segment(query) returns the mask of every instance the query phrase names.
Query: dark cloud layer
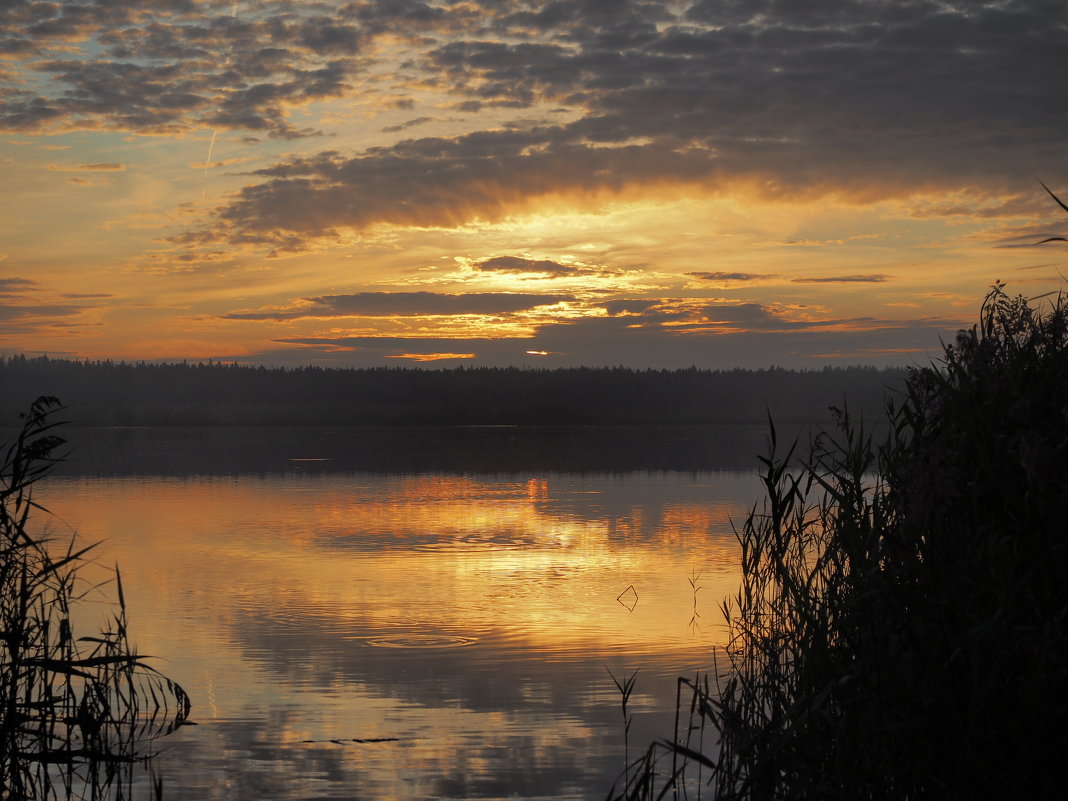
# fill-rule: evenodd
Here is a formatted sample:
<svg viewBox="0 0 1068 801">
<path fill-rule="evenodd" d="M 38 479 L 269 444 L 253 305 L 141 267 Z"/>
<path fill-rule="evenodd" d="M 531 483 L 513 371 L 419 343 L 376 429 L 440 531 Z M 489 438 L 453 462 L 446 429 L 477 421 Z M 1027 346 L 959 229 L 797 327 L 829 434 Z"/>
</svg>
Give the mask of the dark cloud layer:
<svg viewBox="0 0 1068 801">
<path fill-rule="evenodd" d="M 468 114 L 486 107 L 564 109 L 568 123 L 477 131 L 453 138 L 429 138 L 347 153 L 298 156 L 274 166 L 220 210 L 212 237 L 298 247 L 301 238 L 382 223 L 429 226 L 498 218 L 549 195 L 567 193 L 604 199 L 625 190 L 680 182 L 710 192 L 737 180 L 768 196 L 789 198 L 828 193 L 868 200 L 936 188 L 966 188 L 978 196 L 1025 191 L 1033 173 L 1068 171 L 1062 143 L 1068 112 L 1059 92 L 1068 42 L 1068 5 L 1050 0 L 957 4 L 932 0 L 892 3 L 867 0 L 752 0 L 527 2 L 523 0 L 472 0 L 468 2 L 242 3 L 238 14 L 231 5 L 157 0 L 134 5 L 14 2 L 0 10 L 1 47 L 44 80 L 12 88 L 0 97 L 0 126 L 13 131 L 69 126 L 155 132 L 210 126 L 292 138 L 321 132 L 289 120 L 289 109 L 321 100 L 358 97 L 357 80 L 376 63 L 379 37 L 407 42 L 405 71 L 412 85 L 445 93 Z M 78 40 L 94 43 L 77 56 L 61 49 Z"/>
<path fill-rule="evenodd" d="M 891 276 L 884 274 L 855 274 L 820 276 L 804 276 L 785 279 L 782 275 L 739 272 L 714 272 L 688 272 L 684 274 L 700 281 L 719 284 L 746 283 L 780 280 L 787 280 L 793 283 L 813 284 L 850 283 L 882 283 L 890 280 Z"/>
<path fill-rule="evenodd" d="M 408 141 L 349 157 L 330 151 L 306 158 L 297 158 L 256 172 L 264 181 L 243 187 L 218 215 L 220 225 L 214 236 L 288 247 L 298 237 L 331 235 L 340 228 L 364 228 L 383 223 L 405 226 L 455 226 L 477 218 L 495 220 L 526 207 L 540 199 L 563 192 L 578 196 L 625 193 L 633 182 L 651 184 L 712 179 L 720 165 L 705 154 L 666 154 L 653 145 L 601 148 L 566 143 L 543 146 L 547 140 L 567 139 L 564 129 L 552 128 L 532 131 L 497 131 L 476 133 L 450 139 L 436 137 Z M 536 153 L 520 155 L 535 144 L 540 148 Z"/>
<path fill-rule="evenodd" d="M 303 303 L 289 308 L 233 312 L 224 316 L 227 319 L 260 320 L 285 320 L 315 317 L 387 317 L 473 314 L 478 315 L 497 315 L 508 314 L 572 300 L 571 296 L 563 295 L 508 293 L 485 293 L 447 294 L 428 292 L 363 292 L 351 294 L 305 298 Z"/>
<path fill-rule="evenodd" d="M 361 68 L 364 37 L 361 28 L 334 6 L 328 14 L 316 13 L 317 3 L 306 9 L 281 3 L 244 3 L 241 14 L 234 5 L 157 2 L 122 4 L 29 3 L 16 0 L 4 7 L 0 20 L 8 45 L 39 56 L 66 52 L 62 45 L 85 38 L 96 43 L 92 57 L 41 58 L 32 67 L 62 89 L 48 96 L 23 90 L 10 93 L 0 105 L 0 127 L 10 130 L 38 130 L 48 127 L 112 128 L 151 133 L 178 131 L 205 124 L 266 133 L 291 139 L 309 133 L 295 128 L 286 120 L 286 107 L 343 95 L 350 87 L 346 81 Z"/>
<path fill-rule="evenodd" d="M 709 322 L 728 328 L 740 328 L 750 331 L 779 331 L 821 327 L 841 323 L 837 320 L 816 322 L 789 320 L 760 304 L 754 303 L 742 303 L 738 304 L 716 304 L 705 307 L 704 316 Z"/>
<path fill-rule="evenodd" d="M 0 322 L 15 320 L 63 317 L 77 314 L 84 310 L 84 307 L 59 304 L 21 305 L 8 305 L 0 304 Z"/>
<path fill-rule="evenodd" d="M 70 304 L 41 302 L 37 296 L 45 288 L 38 282 L 32 279 L 12 276 L 13 277 L 0 277 L 0 323 L 4 327 L 3 333 L 10 334 L 33 330 L 38 325 L 55 328 L 67 325 L 61 319 L 75 316 L 93 307 L 89 305 L 74 305 Z M 98 295 L 63 295 L 64 299 L 77 299 L 104 296 Z"/>
<path fill-rule="evenodd" d="M 685 275 L 704 281 L 721 283 L 726 282 L 752 282 L 777 277 L 773 275 L 742 272 L 735 272 L 713 271 L 711 272 L 687 272 Z"/>
<path fill-rule="evenodd" d="M 525 274 L 531 273 L 549 277 L 565 277 L 594 274 L 598 271 L 559 263 L 551 260 L 535 260 L 526 258 L 510 256 L 501 256 L 478 262 L 473 265 L 478 271 Z"/>
<path fill-rule="evenodd" d="M 408 354 L 471 353 L 470 364 L 505 365 L 520 363 L 527 351 L 546 351 L 550 357 L 528 356 L 539 366 L 619 365 L 637 368 L 683 368 L 691 366 L 710 368 L 785 366 L 804 367 L 822 365 L 832 358 L 840 362 L 899 364 L 909 356 L 916 363 L 927 364 L 928 353 L 939 349 L 931 344 L 949 339 L 962 322 L 947 320 L 891 321 L 857 321 L 847 328 L 827 320 L 823 324 L 790 325 L 752 304 L 728 308 L 717 316 L 729 319 L 718 333 L 688 331 L 654 325 L 635 327 L 632 317 L 593 318 L 542 325 L 531 338 L 494 338 L 314 337 L 294 337 L 274 340 L 284 348 L 255 355 L 275 363 L 305 363 L 311 359 L 344 365 L 367 366 L 384 364 Z M 757 327 L 739 331 L 736 324 L 757 322 Z"/>
<path fill-rule="evenodd" d="M 7 293 L 12 293 L 29 291 L 39 286 L 34 280 L 17 277 L 11 277 L 9 278 L 0 278 L 0 292 Z"/>
<path fill-rule="evenodd" d="M 826 276 L 818 277 L 801 277 L 790 279 L 795 283 L 879 283 L 888 281 L 890 276 L 882 274 L 853 274 L 849 275 Z"/>
<path fill-rule="evenodd" d="M 959 7 L 930 1 L 894 4 L 840 1 L 816 3 L 696 3 L 682 17 L 672 18 L 667 3 L 574 4 L 567 12 L 554 3 L 535 11 L 522 4 L 496 4 L 488 17 L 498 37 L 447 42 L 426 54 L 426 80 L 470 103 L 521 106 L 550 101 L 583 111 L 581 118 L 563 125 L 486 131 L 448 139 L 425 138 L 351 155 L 332 154 L 277 165 L 220 212 L 223 228 L 236 238 L 270 239 L 269 230 L 279 227 L 311 236 L 383 222 L 405 225 L 449 225 L 479 217 L 496 219 L 541 197 L 559 192 L 604 197 L 635 187 L 682 182 L 709 192 L 739 179 L 771 197 L 831 193 L 869 200 L 931 188 L 968 186 L 979 192 L 1016 191 L 1038 166 L 1066 165 L 1060 142 L 1068 114 L 1055 95 L 1068 38 L 1068 13 L 1063 6 L 1038 1 Z M 506 41 L 499 33 L 518 28 L 548 41 Z M 299 197 L 308 212 L 281 221 L 278 208 L 293 208 Z M 342 203 L 342 196 L 375 197 L 377 202 Z"/>
</svg>

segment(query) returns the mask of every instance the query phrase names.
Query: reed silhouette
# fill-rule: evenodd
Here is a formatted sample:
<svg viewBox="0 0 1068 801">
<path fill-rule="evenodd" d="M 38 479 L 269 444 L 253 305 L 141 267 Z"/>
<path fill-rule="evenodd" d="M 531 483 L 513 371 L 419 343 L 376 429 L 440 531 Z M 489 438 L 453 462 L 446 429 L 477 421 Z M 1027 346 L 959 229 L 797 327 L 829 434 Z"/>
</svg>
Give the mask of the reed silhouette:
<svg viewBox="0 0 1068 801">
<path fill-rule="evenodd" d="M 188 721 L 190 700 L 181 687 L 149 666 L 130 646 L 121 577 L 116 567 L 112 586 L 115 593 L 114 608 L 103 630 L 80 636 L 77 603 L 101 587 L 86 588 L 77 573 L 93 546 L 82 546 L 73 538 L 62 547 L 35 532 L 33 516 L 47 511 L 33 499 L 33 487 L 58 460 L 57 451 L 63 444 L 51 416 L 60 406 L 53 397 L 41 397 L 32 404 L 14 441 L 6 449 L 0 469 L 0 786 L 6 799 L 128 798 L 133 765 L 150 757 L 149 743 Z"/>
<path fill-rule="evenodd" d="M 798 467 L 794 447 L 781 448 L 772 425 L 770 454 L 761 460 L 766 497 L 739 529 L 743 578 L 736 596 L 723 604 L 729 627 L 729 669 L 717 677 L 679 681 L 691 696 L 689 726 L 668 741 L 654 743 L 627 773 L 616 797 L 653 798 L 705 792 L 721 799 L 936 799 L 1060 797 L 1064 785 L 1054 770 L 1065 752 L 1068 673 L 1068 524 L 1068 305 L 1063 298 L 1010 298 L 998 283 L 983 302 L 979 323 L 946 346 L 941 364 L 911 372 L 904 393 L 888 406 L 889 432 L 877 443 L 863 424 L 840 411 L 837 430 L 816 438 L 811 455 Z"/>
</svg>

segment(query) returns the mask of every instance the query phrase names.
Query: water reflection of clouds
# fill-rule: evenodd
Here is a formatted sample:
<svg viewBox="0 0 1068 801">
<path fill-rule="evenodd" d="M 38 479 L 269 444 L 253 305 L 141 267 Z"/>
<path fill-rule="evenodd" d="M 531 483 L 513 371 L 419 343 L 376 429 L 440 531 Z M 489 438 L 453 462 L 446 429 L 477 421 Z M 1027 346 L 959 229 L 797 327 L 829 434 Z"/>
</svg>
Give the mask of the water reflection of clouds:
<svg viewBox="0 0 1068 801">
<path fill-rule="evenodd" d="M 290 772 L 311 784 L 296 792 L 291 778 L 263 790 L 261 798 L 301 797 L 322 781 L 325 795 L 351 796 L 353 787 L 381 799 L 467 792 L 581 797 L 606 790 L 619 765 L 618 702 L 603 665 L 619 673 L 641 667 L 634 738 L 661 736 L 669 725 L 675 675 L 708 668 L 719 626 L 693 631 L 694 594 L 686 577 L 701 571 L 703 620 L 718 621 L 717 603 L 735 588 L 735 544 L 728 518 L 743 515 L 755 483 L 749 475 L 713 474 L 389 476 L 368 474 L 187 479 L 57 480 L 46 501 L 90 538 L 108 533 L 107 559 L 117 558 L 123 568 L 131 614 L 142 650 L 168 659 L 167 670 L 191 689 L 203 727 L 185 737 L 185 745 L 235 783 Z M 395 751 L 338 751 L 338 746 L 301 744 L 306 740 L 383 736 L 403 738 L 404 758 L 419 765 L 403 775 Z M 370 640 L 430 637 L 472 639 L 458 648 L 381 648 Z M 630 613 L 614 599 L 631 584 L 642 600 Z M 220 768 L 201 744 L 221 736 L 220 753 L 233 765 Z M 175 798 L 224 797 L 212 792 L 175 791 Z"/>
<path fill-rule="evenodd" d="M 343 478 L 320 479 L 318 492 L 287 487 L 284 479 L 141 484 L 137 503 L 121 498 L 122 520 L 101 521 L 90 530 L 115 531 L 135 523 L 142 541 L 150 537 L 154 547 L 122 556 L 125 565 L 140 554 L 150 559 L 163 550 L 191 567 L 183 588 L 210 598 L 216 580 L 229 589 L 228 609 L 319 619 L 336 633 L 352 635 L 351 627 L 388 627 L 411 621 L 424 626 L 452 625 L 461 634 L 493 627 L 520 627 L 568 649 L 580 642 L 620 640 L 653 649 L 679 636 L 678 627 L 665 626 L 665 608 L 689 609 L 693 603 L 684 579 L 693 569 L 730 574 L 736 557 L 729 517 L 745 513 L 741 503 L 699 504 L 699 494 L 707 491 L 659 476 L 636 481 L 550 477 L 537 479 L 551 498 L 530 502 L 528 482 L 498 482 L 468 478 L 431 479 L 358 476 L 359 498 Z M 647 600 L 620 632 L 612 598 L 633 583 Z M 197 548 L 210 544 L 210 559 L 197 559 Z M 742 495 L 749 482 L 738 476 L 734 491 Z M 705 593 L 711 600 L 733 590 L 727 585 L 722 593 Z"/>
<path fill-rule="evenodd" d="M 331 688 L 311 709 L 307 698 L 298 710 L 275 704 L 260 708 L 261 717 L 206 721 L 194 731 L 184 733 L 163 764 L 204 764 L 208 782 L 198 773 L 190 787 L 166 795 L 177 798 L 227 798 L 220 786 L 239 787 L 242 799 L 255 787 L 267 798 L 307 798 L 313 791 L 322 797 L 352 797 L 357 794 L 383 799 L 452 796 L 460 786 L 475 797 L 588 797 L 590 790 L 604 791 L 621 768 L 617 702 L 599 659 L 593 655 L 572 664 L 534 660 L 517 644 L 508 659 L 462 661 L 462 654 L 415 655 L 374 649 L 370 659 L 353 656 L 350 663 L 337 663 L 337 651 L 328 649 L 325 664 L 317 660 L 314 635 L 297 654 L 285 633 L 274 639 L 269 624 L 248 626 L 261 640 L 244 652 L 263 672 L 259 680 L 289 682 L 296 676 L 307 677 L 308 685 Z M 633 702 L 639 711 L 632 736 L 651 737 L 663 732 L 671 717 L 650 691 L 663 689 L 643 680 Z M 375 737 L 397 738 L 395 742 L 367 746 L 323 741 Z M 302 777 L 299 790 L 293 777 Z"/>
<path fill-rule="evenodd" d="M 588 797 L 591 787 L 603 792 L 618 772 L 621 734 L 618 724 L 618 701 L 604 669 L 604 653 L 574 654 L 570 661 L 539 657 L 538 646 L 490 633 L 481 643 L 451 652 L 418 653 L 372 649 L 342 654 L 317 638 L 330 636 L 307 631 L 299 649 L 279 624 L 268 621 L 245 627 L 259 640 L 245 652 L 270 675 L 289 676 L 314 671 L 316 684 L 334 683 L 333 709 L 351 714 L 347 731 L 333 714 L 318 724 L 299 729 L 287 745 L 315 730 L 319 737 L 385 736 L 399 737 L 405 758 L 436 781 L 462 776 L 476 795 L 514 795 L 538 797 Z M 673 696 L 673 671 L 698 669 L 680 652 L 674 662 L 668 654 L 655 671 L 646 663 L 632 705 L 638 712 L 632 734 L 637 742 L 664 734 L 671 721 L 671 709 L 662 703 Z M 607 658 L 616 671 L 635 666 L 630 656 L 616 654 Z M 383 753 L 362 751 L 351 755 L 363 764 Z M 382 790 L 383 779 L 376 765 L 372 787 Z M 435 796 L 447 794 L 442 784 L 426 792 Z M 397 767 L 389 764 L 383 766 L 388 778 Z"/>
</svg>

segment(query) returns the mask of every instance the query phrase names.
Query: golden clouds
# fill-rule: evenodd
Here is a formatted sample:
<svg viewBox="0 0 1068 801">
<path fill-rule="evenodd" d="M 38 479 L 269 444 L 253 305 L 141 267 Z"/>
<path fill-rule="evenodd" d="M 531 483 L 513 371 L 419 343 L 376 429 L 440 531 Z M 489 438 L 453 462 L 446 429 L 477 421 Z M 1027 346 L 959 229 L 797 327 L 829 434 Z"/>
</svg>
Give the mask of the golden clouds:
<svg viewBox="0 0 1068 801">
<path fill-rule="evenodd" d="M 445 354 L 530 363 L 529 349 L 567 358 L 652 366 L 675 359 L 714 366 L 764 359 L 795 364 L 835 351 L 816 334 L 862 337 L 842 353 L 906 353 L 904 327 L 936 344 L 994 279 L 1036 264 L 1019 251 L 1064 231 L 1030 175 L 1068 175 L 1063 139 L 1066 112 L 1057 92 L 1068 35 L 1068 12 L 1031 0 L 964 10 L 925 2 L 904 7 L 842 0 L 827 18 L 777 4 L 756 17 L 746 3 L 632 1 L 544 5 L 515 2 L 243 2 L 237 15 L 226 5 L 148 0 L 147 4 L 10 4 L 0 11 L 8 91 L 0 97 L 0 130 L 11 191 L 0 200 L 10 276 L 35 276 L 76 293 L 106 292 L 124 313 L 76 311 L 29 336 L 30 311 L 74 305 L 52 296 L 10 303 L 8 346 L 130 356 L 130 343 L 179 356 L 184 326 L 217 341 L 217 355 L 260 353 L 264 359 L 320 358 L 313 348 L 343 347 L 367 360 Z M 1052 255 L 1021 275 L 1037 290 L 1053 286 L 1064 269 Z M 107 323 L 106 345 L 57 326 L 82 318 Z M 753 336 L 752 348 L 724 347 L 732 336 Z M 134 302 L 160 310 L 155 318 L 130 312 Z"/>
</svg>

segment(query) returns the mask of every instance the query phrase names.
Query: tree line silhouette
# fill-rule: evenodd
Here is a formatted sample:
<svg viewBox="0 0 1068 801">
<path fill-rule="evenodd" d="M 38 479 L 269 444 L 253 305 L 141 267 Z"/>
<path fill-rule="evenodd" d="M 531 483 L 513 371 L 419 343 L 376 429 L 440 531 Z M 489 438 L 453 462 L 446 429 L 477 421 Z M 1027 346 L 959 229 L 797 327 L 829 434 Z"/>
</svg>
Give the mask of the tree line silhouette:
<svg viewBox="0 0 1068 801">
<path fill-rule="evenodd" d="M 161 363 L 70 360 L 18 355 L 0 361 L 0 414 L 9 420 L 41 394 L 63 397 L 68 406 L 67 416 L 77 424 L 113 426 L 228 425 L 564 425 L 725 424 L 766 421 L 769 411 L 782 423 L 827 422 L 829 407 L 847 405 L 851 411 L 875 417 L 883 410 L 887 392 L 904 386 L 905 369 L 856 366 L 801 370 L 774 368 L 750 370 L 587 368 L 536 369 L 487 367 L 439 369 L 385 368 L 350 369 L 315 367 L 285 368 L 256 367 L 227 363 Z"/>
</svg>

